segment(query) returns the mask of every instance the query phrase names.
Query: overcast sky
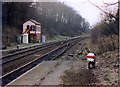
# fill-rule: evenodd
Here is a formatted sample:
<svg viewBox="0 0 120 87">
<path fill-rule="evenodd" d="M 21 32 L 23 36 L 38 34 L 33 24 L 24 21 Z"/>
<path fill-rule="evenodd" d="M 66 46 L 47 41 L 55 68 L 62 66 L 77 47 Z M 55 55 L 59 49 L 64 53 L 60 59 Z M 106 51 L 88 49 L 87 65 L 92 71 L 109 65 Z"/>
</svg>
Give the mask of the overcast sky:
<svg viewBox="0 0 120 87">
<path fill-rule="evenodd" d="M 78 12 L 78 13 L 82 15 L 82 17 L 86 19 L 90 24 L 91 26 L 96 24 L 97 23 L 101 20 L 101 16 L 99 15 L 103 12 L 89 2 L 88 1 L 88 0 L 58 0 L 62 2 L 63 2 L 69 6 L 74 7 L 72 8 Z M 105 6 L 104 8 L 105 4 L 103 4 L 103 2 L 106 3 L 114 3 L 119 1 L 117 0 L 90 0 L 90 1 L 96 5 L 97 5 L 103 9 L 105 10 Z M 111 10 L 113 10 L 114 9 L 115 11 L 115 7 L 117 8 L 117 6 L 113 6 L 112 6 L 108 8 L 107 6 L 106 11 Z"/>
</svg>

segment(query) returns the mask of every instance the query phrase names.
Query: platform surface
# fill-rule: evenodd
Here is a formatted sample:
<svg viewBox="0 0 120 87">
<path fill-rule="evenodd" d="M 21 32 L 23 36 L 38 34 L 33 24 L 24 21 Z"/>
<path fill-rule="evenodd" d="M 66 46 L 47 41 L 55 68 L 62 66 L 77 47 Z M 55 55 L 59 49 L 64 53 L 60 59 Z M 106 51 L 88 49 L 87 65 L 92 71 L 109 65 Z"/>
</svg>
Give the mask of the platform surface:
<svg viewBox="0 0 120 87">
<path fill-rule="evenodd" d="M 48 73 L 50 73 L 58 63 L 58 61 L 48 61 L 44 62 L 38 65 L 24 74 L 19 77 L 6 85 L 10 86 L 13 85 L 11 86 L 18 85 L 35 85 L 40 83 L 43 78 L 44 80 L 44 76 L 45 78 L 47 74 L 48 76 Z"/>
</svg>

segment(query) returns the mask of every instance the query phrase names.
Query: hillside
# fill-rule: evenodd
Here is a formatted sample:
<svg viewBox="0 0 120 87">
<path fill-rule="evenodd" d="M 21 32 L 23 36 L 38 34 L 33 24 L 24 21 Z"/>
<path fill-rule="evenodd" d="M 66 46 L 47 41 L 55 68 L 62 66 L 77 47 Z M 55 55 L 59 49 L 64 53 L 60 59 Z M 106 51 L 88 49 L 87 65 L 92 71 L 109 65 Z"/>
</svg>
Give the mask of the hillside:
<svg viewBox="0 0 120 87">
<path fill-rule="evenodd" d="M 70 7 L 66 6 L 64 3 L 56 2 L 39 2 L 35 3 L 29 2 L 7 2 L 3 3 L 3 35 L 8 37 L 8 44 L 11 43 L 15 43 L 16 41 L 16 36 L 21 34 L 22 30 L 22 25 L 25 21 L 29 19 L 33 19 L 41 23 L 42 25 L 42 34 L 44 34 L 48 36 L 56 35 L 71 36 L 75 36 L 79 35 L 83 32 L 87 32 L 89 29 L 89 23 L 85 21 L 85 20 L 81 15 L 77 14 L 77 12 Z M 12 29 L 12 33 L 11 31 Z"/>
</svg>

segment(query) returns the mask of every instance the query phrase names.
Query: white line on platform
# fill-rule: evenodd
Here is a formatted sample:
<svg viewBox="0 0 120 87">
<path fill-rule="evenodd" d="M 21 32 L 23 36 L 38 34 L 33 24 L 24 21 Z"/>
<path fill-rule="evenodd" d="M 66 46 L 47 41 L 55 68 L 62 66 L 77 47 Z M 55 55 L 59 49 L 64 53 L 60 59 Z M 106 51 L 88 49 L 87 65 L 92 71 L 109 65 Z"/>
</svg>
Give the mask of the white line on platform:
<svg viewBox="0 0 120 87">
<path fill-rule="evenodd" d="M 42 62 L 31 69 L 21 75 L 6 85 L 9 85 L 15 81 L 23 76 L 34 69 L 41 64 L 45 62 L 44 60 L 43 62 Z"/>
</svg>

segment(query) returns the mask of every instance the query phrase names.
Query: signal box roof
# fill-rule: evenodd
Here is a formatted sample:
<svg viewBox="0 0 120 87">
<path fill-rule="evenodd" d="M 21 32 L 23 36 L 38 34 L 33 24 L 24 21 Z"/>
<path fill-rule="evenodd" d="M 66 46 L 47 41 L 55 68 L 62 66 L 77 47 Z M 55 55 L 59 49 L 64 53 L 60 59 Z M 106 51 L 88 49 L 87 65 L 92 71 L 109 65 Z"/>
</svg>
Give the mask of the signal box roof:
<svg viewBox="0 0 120 87">
<path fill-rule="evenodd" d="M 40 25 L 42 24 L 34 20 L 31 19 L 29 20 L 36 24 Z"/>
</svg>

